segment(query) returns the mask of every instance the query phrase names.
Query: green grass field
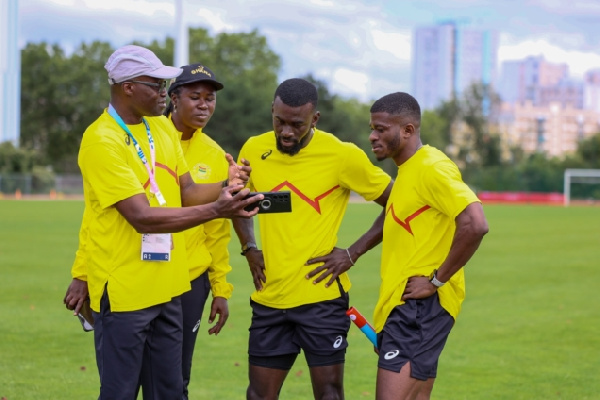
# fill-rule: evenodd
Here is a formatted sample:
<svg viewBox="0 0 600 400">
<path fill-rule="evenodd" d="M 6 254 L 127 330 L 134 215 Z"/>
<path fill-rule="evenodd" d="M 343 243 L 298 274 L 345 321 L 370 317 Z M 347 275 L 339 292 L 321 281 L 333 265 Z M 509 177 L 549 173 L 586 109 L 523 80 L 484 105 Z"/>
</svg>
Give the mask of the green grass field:
<svg viewBox="0 0 600 400">
<path fill-rule="evenodd" d="M 485 209 L 491 229 L 479 251 L 467 267 L 467 298 L 441 359 L 433 399 L 600 399 L 600 289 L 600 208 L 487 205 Z M 83 203 L 78 201 L 0 201 L 0 398 L 8 400 L 39 399 L 97 399 L 99 385 L 94 355 L 92 334 L 83 332 L 77 320 L 61 303 L 70 278 L 69 270 L 74 256 Z M 251 290 L 248 268 L 238 251 L 238 241 L 234 238 L 231 247 L 233 272 L 229 276 L 236 289 L 230 303 L 230 319 L 219 337 L 208 336 L 206 323 L 202 325 L 196 349 L 190 393 L 192 399 L 244 399 L 247 382 L 247 337 L 250 315 L 248 300 Z M 377 359 L 368 341 L 358 329 L 351 327 L 345 377 L 346 399 L 373 399 Z M 351 303 L 370 319 L 378 292 L 380 247 L 362 257 L 352 271 Z M 351 204 L 339 234 L 339 245 L 347 246 L 369 225 L 381 208 L 372 204 Z M 280 398 L 289 400 L 313 398 L 305 360 L 300 356 L 284 385 Z"/>
</svg>

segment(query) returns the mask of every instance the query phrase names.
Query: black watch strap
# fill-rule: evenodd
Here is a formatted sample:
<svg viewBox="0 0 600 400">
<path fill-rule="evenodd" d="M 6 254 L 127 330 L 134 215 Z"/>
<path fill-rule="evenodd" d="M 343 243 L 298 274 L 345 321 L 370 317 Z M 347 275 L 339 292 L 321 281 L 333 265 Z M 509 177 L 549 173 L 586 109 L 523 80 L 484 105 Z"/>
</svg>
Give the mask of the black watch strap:
<svg viewBox="0 0 600 400">
<path fill-rule="evenodd" d="M 248 242 L 242 246 L 241 253 L 241 255 L 245 256 L 248 251 L 253 248 L 256 249 L 257 249 L 257 245 L 256 244 L 252 242 Z"/>
</svg>

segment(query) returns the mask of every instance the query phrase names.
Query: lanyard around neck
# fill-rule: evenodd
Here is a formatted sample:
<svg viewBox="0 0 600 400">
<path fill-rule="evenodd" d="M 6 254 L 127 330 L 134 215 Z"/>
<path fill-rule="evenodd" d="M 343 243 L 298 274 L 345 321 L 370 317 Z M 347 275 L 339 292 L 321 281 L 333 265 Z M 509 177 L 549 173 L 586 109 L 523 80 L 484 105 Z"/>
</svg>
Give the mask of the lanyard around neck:
<svg viewBox="0 0 600 400">
<path fill-rule="evenodd" d="M 166 205 L 166 201 L 159 188 L 155 176 L 155 167 L 156 159 L 154 141 L 147 121 L 143 118 L 142 119 L 145 126 L 149 142 L 151 161 L 151 167 L 141 147 L 123 120 L 118 114 L 112 105 L 109 102 L 108 111 L 109 115 L 114 118 L 117 123 L 127 134 L 133 143 L 138 156 L 143 164 L 146 168 L 149 176 L 150 190 L 156 197 L 161 207 Z"/>
</svg>

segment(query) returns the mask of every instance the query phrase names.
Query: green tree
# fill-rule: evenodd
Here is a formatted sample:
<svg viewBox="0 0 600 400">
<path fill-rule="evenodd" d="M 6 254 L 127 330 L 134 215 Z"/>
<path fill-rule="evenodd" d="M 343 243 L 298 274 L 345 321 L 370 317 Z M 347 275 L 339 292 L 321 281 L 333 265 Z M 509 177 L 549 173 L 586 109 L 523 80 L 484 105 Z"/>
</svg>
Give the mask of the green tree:
<svg viewBox="0 0 600 400">
<path fill-rule="evenodd" d="M 65 72 L 62 66 L 66 57 L 63 50 L 57 45 L 51 45 L 44 42 L 37 44 L 28 43 L 21 53 L 22 66 L 21 71 L 21 124 L 20 145 L 26 148 L 37 149 L 44 152 L 48 145 L 49 139 L 55 128 L 58 117 L 62 111 L 58 103 L 58 95 L 56 89 L 59 85 L 60 77 Z"/>
<path fill-rule="evenodd" d="M 280 57 L 269 48 L 266 38 L 256 30 L 246 33 L 221 33 L 212 38 L 204 28 L 190 29 L 190 50 L 189 59 L 190 63 L 202 62 L 214 71 L 219 81 L 223 82 L 225 88 L 217 94 L 218 106 L 206 129 L 207 133 L 219 142 L 221 146 L 235 157 L 246 140 L 251 136 L 263 133 L 272 129 L 271 115 L 270 111 L 274 92 L 278 83 L 277 78 L 281 62 Z"/>
<path fill-rule="evenodd" d="M 11 142 L 0 143 L 0 173 L 30 173 L 34 165 L 39 162 L 39 156 L 36 151 L 24 148 L 15 148 Z"/>
<path fill-rule="evenodd" d="M 76 159 L 82 135 L 89 124 L 98 117 L 108 102 L 109 94 L 109 86 L 103 65 L 113 50 L 107 42 L 94 42 L 90 45 L 82 44 L 69 58 L 58 45 L 38 44 L 28 44 L 22 52 L 21 125 L 21 146 L 39 150 L 45 158 L 46 162 L 53 166 L 56 172 L 78 172 Z"/>
<path fill-rule="evenodd" d="M 450 122 L 440 113 L 435 111 L 427 110 L 422 113 L 420 130 L 422 142 L 437 148 L 443 151 L 445 151 L 450 142 L 448 133 L 450 130 Z"/>
<path fill-rule="evenodd" d="M 600 168 L 600 133 L 599 133 L 581 141 L 578 145 L 577 153 L 581 158 L 586 168 Z"/>
<path fill-rule="evenodd" d="M 466 169 L 484 166 L 502 165 L 500 141 L 499 134 L 490 132 L 496 121 L 500 102 L 499 96 L 487 85 L 480 83 L 476 83 L 467 88 L 460 99 L 458 107 L 460 118 L 464 124 L 459 124 L 462 131 L 453 141 L 459 149 L 458 156 L 460 164 Z"/>
</svg>

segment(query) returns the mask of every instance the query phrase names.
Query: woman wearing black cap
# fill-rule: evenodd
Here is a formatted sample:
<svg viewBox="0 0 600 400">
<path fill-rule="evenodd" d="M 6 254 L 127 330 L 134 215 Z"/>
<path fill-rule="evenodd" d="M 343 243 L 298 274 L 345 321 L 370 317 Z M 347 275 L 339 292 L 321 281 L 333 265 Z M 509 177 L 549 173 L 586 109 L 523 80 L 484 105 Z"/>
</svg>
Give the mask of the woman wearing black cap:
<svg viewBox="0 0 600 400">
<path fill-rule="evenodd" d="M 185 231 L 186 243 L 191 284 L 191 290 L 182 295 L 183 320 L 183 343 L 182 366 L 184 390 L 184 399 L 188 398 L 188 385 L 190 380 L 192 360 L 196 338 L 205 303 L 211 290 L 213 297 L 208 323 L 212 323 L 218 314 L 218 319 L 215 325 L 208 330 L 209 334 L 218 334 L 226 322 L 229 314 L 227 300 L 231 295 L 233 286 L 226 281 L 226 275 L 231 269 L 229 262 L 228 243 L 230 239 L 230 223 L 224 219 L 217 219 Z M 212 183 L 226 180 L 228 175 L 228 164 L 225 158 L 225 151 L 214 141 L 202 131 L 215 111 L 217 91 L 223 89 L 223 84 L 217 81 L 213 72 L 199 63 L 182 67 L 183 73 L 172 82 L 168 91 L 170 103 L 165 112 L 176 128 L 180 132 L 181 146 L 193 180 L 198 183 Z"/>
</svg>

